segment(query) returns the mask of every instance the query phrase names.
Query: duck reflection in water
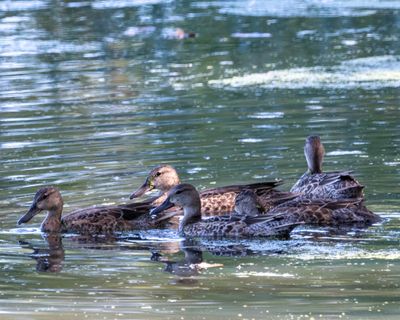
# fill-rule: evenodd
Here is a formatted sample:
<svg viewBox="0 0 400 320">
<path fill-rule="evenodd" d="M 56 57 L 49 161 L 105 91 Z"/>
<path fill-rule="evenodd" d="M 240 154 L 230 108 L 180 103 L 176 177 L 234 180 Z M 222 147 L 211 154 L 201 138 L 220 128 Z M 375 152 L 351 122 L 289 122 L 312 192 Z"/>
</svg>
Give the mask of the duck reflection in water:
<svg viewBox="0 0 400 320">
<path fill-rule="evenodd" d="M 20 246 L 27 247 L 33 250 L 33 252 L 28 255 L 37 262 L 36 267 L 36 271 L 41 272 L 46 272 L 57 273 L 61 271 L 63 267 L 63 263 L 65 258 L 65 253 L 62 242 L 62 236 L 58 233 L 50 233 L 42 235 L 47 244 L 47 247 L 38 247 L 34 246 L 28 242 L 24 241 L 20 241 Z"/>
<path fill-rule="evenodd" d="M 184 259 L 176 261 L 169 260 L 165 258 L 160 254 L 156 252 L 153 252 L 151 259 L 153 261 L 161 262 L 165 264 L 164 271 L 175 275 L 184 278 L 188 278 L 199 275 L 200 272 L 209 268 L 220 267 L 224 266 L 221 264 L 213 264 L 207 263 L 203 261 L 203 253 L 200 247 L 193 241 L 185 240 L 180 243 L 180 249 L 184 255 Z M 195 280 L 189 281 L 181 279 L 180 283 L 191 283 L 196 282 Z"/>
</svg>

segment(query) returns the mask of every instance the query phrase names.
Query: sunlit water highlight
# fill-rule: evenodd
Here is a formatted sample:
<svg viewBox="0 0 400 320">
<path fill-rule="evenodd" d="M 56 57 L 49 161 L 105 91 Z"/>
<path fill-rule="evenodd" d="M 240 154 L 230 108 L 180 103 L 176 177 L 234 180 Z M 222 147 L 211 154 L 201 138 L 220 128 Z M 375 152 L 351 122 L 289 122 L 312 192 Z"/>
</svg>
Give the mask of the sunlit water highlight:
<svg viewBox="0 0 400 320">
<path fill-rule="evenodd" d="M 400 87 L 400 60 L 398 57 L 386 56 L 381 57 L 371 57 L 351 60 L 342 62 L 339 66 L 299 68 L 272 71 L 264 73 L 257 73 L 220 80 L 210 80 L 209 84 L 213 86 L 230 86 L 235 88 L 247 86 L 260 86 L 265 88 L 294 89 L 312 88 L 321 89 L 340 89 L 345 90 L 358 89 L 370 90 L 391 87 L 396 88 Z"/>
</svg>

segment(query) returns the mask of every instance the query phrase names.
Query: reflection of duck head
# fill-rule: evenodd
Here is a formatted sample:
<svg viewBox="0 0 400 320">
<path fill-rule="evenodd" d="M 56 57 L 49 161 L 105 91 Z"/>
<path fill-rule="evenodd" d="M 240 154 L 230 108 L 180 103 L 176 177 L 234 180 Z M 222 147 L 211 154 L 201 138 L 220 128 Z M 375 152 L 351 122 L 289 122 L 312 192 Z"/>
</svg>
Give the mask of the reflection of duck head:
<svg viewBox="0 0 400 320">
<path fill-rule="evenodd" d="M 65 252 L 63 247 L 61 238 L 60 234 L 50 233 L 43 237 L 47 241 L 48 248 L 40 248 L 34 247 L 26 242 L 20 241 L 20 245 L 26 245 L 33 250 L 33 253 L 29 256 L 37 262 L 36 267 L 37 272 L 49 272 L 56 273 L 61 271 L 63 267 L 63 263 L 65 258 Z"/>
<path fill-rule="evenodd" d="M 197 265 L 203 262 L 202 251 L 195 248 L 185 247 L 184 242 L 180 246 L 181 250 L 184 254 L 184 259 L 177 261 L 172 261 L 164 259 L 160 253 L 156 252 L 152 252 L 151 260 L 161 262 L 165 264 L 164 271 L 171 273 L 180 277 L 189 277 L 198 274 L 199 269 Z"/>
<path fill-rule="evenodd" d="M 195 249 L 183 248 L 182 250 L 184 254 L 184 259 L 180 261 L 164 261 L 165 265 L 164 271 L 174 274 L 181 277 L 188 277 L 193 276 L 198 274 L 199 272 L 198 264 L 202 263 L 203 260 L 201 251 Z"/>
</svg>

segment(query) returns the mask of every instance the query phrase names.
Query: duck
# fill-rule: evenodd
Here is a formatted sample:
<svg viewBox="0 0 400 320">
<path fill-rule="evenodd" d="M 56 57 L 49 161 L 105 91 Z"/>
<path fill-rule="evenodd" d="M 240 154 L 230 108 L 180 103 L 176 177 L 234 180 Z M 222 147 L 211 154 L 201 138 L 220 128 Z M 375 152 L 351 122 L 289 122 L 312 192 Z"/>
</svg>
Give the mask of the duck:
<svg viewBox="0 0 400 320">
<path fill-rule="evenodd" d="M 183 208 L 184 214 L 179 224 L 179 234 L 188 237 L 228 237 L 241 238 L 264 237 L 287 237 L 298 223 L 281 223 L 282 218 L 271 218 L 266 215 L 259 215 L 253 216 L 243 215 L 230 215 L 216 216 L 202 219 L 201 210 L 201 196 L 193 185 L 186 183 L 182 183 L 172 188 L 169 192 L 167 197 L 162 204 L 150 211 L 150 214 L 155 216 L 175 205 Z"/>
<path fill-rule="evenodd" d="M 354 198 L 364 198 L 363 192 L 364 186 L 359 183 L 352 175 L 350 171 L 322 172 L 322 164 L 325 153 L 324 147 L 319 136 L 315 135 L 311 135 L 306 138 L 304 149 L 304 153 L 307 161 L 308 169 L 293 186 L 290 190 L 290 192 L 302 195 L 311 198 L 345 199 Z"/>
<path fill-rule="evenodd" d="M 115 232 L 120 232 L 141 229 L 159 228 L 164 227 L 169 224 L 169 217 L 161 217 L 156 221 L 147 214 L 152 207 L 148 202 L 144 202 L 136 204 L 126 205 L 106 206 L 85 208 L 76 210 L 63 217 L 62 214 L 64 202 L 60 192 L 56 187 L 50 186 L 39 188 L 34 197 L 33 202 L 28 212 L 19 219 L 17 223 L 19 225 L 29 222 L 32 218 L 42 211 L 48 212 L 40 227 L 41 231 L 46 233 L 65 232 L 83 234 L 111 234 Z"/>
<path fill-rule="evenodd" d="M 264 213 L 271 218 L 281 218 L 281 222 L 286 224 L 295 223 L 311 225 L 339 227 L 355 225 L 360 226 L 367 226 L 381 221 L 381 217 L 368 209 L 364 204 L 364 200 L 360 198 L 342 199 L 314 199 L 300 196 L 296 198 L 281 204 Z M 235 203 L 235 210 L 234 214 L 241 216 L 256 216 L 263 214 L 257 201 L 257 198 L 252 190 L 245 190 L 238 194 Z"/>
<path fill-rule="evenodd" d="M 210 216 L 225 215 L 230 213 L 234 210 L 236 196 L 243 190 L 253 190 L 257 196 L 260 204 L 264 210 L 268 210 L 273 207 L 279 204 L 294 198 L 296 195 L 292 193 L 276 190 L 275 188 L 283 183 L 282 179 L 249 184 L 241 184 L 218 187 L 204 190 L 200 192 L 201 206 L 201 212 L 204 217 Z M 167 197 L 168 192 L 174 187 L 180 184 L 180 179 L 176 170 L 172 165 L 162 164 L 152 169 L 147 176 L 143 184 L 135 191 L 130 195 L 130 199 L 134 199 L 142 196 L 146 193 L 153 190 L 158 190 L 160 194 L 149 199 L 150 203 L 155 206 L 159 206 Z"/>
<path fill-rule="evenodd" d="M 338 199 L 311 199 L 307 197 L 300 197 L 277 206 L 268 212 L 267 215 L 273 217 L 282 216 L 286 223 L 293 223 L 297 222 L 309 225 L 340 227 L 345 226 L 356 226 L 361 227 L 368 226 L 381 221 L 381 217 L 371 211 L 366 207 L 362 198 Z"/>
</svg>

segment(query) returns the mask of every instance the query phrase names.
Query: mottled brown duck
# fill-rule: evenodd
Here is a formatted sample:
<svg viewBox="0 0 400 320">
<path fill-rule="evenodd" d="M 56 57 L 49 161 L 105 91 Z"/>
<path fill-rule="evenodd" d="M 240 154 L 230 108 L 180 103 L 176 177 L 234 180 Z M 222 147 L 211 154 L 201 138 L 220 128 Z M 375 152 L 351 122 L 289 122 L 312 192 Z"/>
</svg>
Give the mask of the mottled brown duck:
<svg viewBox="0 0 400 320">
<path fill-rule="evenodd" d="M 169 226 L 170 220 L 168 216 L 161 217 L 156 221 L 149 216 L 148 212 L 152 207 L 149 203 L 143 202 L 138 204 L 111 206 L 93 207 L 76 210 L 67 215 L 62 217 L 63 205 L 63 199 L 58 189 L 54 187 L 45 187 L 38 190 L 29 211 L 19 219 L 18 225 L 28 222 L 37 214 L 44 210 L 49 211 L 41 225 L 41 232 L 67 232 L 85 234 L 106 234 L 131 230 L 158 228 Z"/>
<path fill-rule="evenodd" d="M 353 177 L 349 171 L 337 172 L 322 172 L 322 164 L 325 151 L 319 136 L 308 136 L 305 141 L 304 152 L 308 166 L 308 170 L 300 178 L 291 189 L 290 191 L 311 198 L 323 198 L 338 199 L 359 198 L 363 198 L 363 186 Z"/>
<path fill-rule="evenodd" d="M 344 199 L 318 199 L 300 198 L 280 205 L 269 211 L 267 215 L 273 215 L 278 213 L 282 213 L 287 216 L 287 222 L 301 222 L 306 224 L 310 224 L 322 226 L 346 226 L 350 225 L 365 226 L 381 221 L 381 217 L 365 207 L 363 199 L 358 198 Z"/>
<path fill-rule="evenodd" d="M 201 206 L 201 212 L 203 216 L 227 215 L 233 211 L 236 197 L 241 191 L 246 189 L 253 190 L 258 197 L 258 201 L 265 211 L 296 196 L 291 193 L 278 191 L 274 188 L 282 184 L 282 180 L 276 180 L 249 184 L 233 185 L 213 188 L 204 190 L 200 192 Z M 180 183 L 180 180 L 177 171 L 171 165 L 160 165 L 150 171 L 141 187 L 131 194 L 130 199 L 139 197 L 152 190 L 157 190 L 160 192 L 158 196 L 153 198 L 152 204 L 156 206 L 160 205 L 166 198 L 169 191 Z"/>
<path fill-rule="evenodd" d="M 196 189 L 190 184 L 179 184 L 170 190 L 167 197 L 161 205 L 151 211 L 151 215 L 156 215 L 176 205 L 183 208 L 184 215 L 179 224 L 179 230 L 180 234 L 190 237 L 242 237 L 246 238 L 255 237 L 287 237 L 291 231 L 298 223 L 281 223 L 281 217 L 271 218 L 266 215 L 247 216 L 237 215 L 216 216 L 205 219 L 202 219 L 201 212 L 201 201 L 200 196 Z"/>
<path fill-rule="evenodd" d="M 377 222 L 381 221 L 380 216 L 372 212 L 365 207 L 362 199 L 353 198 L 351 199 L 312 199 L 305 197 L 298 197 L 298 198 L 288 201 L 273 208 L 265 214 L 271 218 L 276 218 L 280 217 L 285 224 L 296 223 L 324 226 L 333 226 L 337 227 L 354 225 L 359 226 L 367 226 Z M 247 190 L 240 193 L 237 198 L 235 209 L 236 214 L 243 216 L 256 216 L 261 213 L 254 192 Z"/>
</svg>

